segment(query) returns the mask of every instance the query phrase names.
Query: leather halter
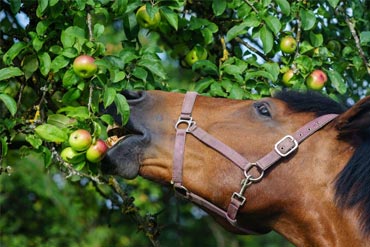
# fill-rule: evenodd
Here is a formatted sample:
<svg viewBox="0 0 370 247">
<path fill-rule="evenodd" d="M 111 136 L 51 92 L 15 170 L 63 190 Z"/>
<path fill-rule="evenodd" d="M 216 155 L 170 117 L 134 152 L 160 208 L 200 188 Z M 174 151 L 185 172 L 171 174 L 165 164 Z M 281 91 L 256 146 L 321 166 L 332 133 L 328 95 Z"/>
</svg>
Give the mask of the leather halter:
<svg viewBox="0 0 370 247">
<path fill-rule="evenodd" d="M 272 151 L 257 161 L 250 162 L 233 149 L 206 132 L 198 126 L 192 117 L 192 110 L 197 96 L 197 92 L 188 92 L 185 96 L 182 108 L 181 114 L 175 126 L 176 134 L 173 161 L 173 172 L 172 183 L 176 192 L 190 201 L 211 211 L 217 215 L 227 219 L 230 224 L 240 231 L 246 234 L 259 234 L 261 233 L 240 226 L 237 222 L 237 214 L 239 210 L 246 202 L 246 198 L 244 195 L 245 190 L 252 184 L 260 181 L 264 177 L 264 172 L 280 159 L 289 155 L 297 149 L 300 143 L 334 119 L 338 114 L 329 114 L 321 116 L 309 122 L 299 129 L 294 134 L 284 136 L 281 140 L 276 143 Z M 245 177 L 241 182 L 241 188 L 239 192 L 234 192 L 231 196 L 230 202 L 227 211 L 221 208 L 192 192 L 182 185 L 182 174 L 184 157 L 186 134 L 191 134 L 205 144 L 214 149 L 230 160 L 243 171 Z M 253 167 L 258 171 L 259 175 L 255 178 L 250 172 Z M 181 127 L 186 124 L 186 128 Z"/>
</svg>

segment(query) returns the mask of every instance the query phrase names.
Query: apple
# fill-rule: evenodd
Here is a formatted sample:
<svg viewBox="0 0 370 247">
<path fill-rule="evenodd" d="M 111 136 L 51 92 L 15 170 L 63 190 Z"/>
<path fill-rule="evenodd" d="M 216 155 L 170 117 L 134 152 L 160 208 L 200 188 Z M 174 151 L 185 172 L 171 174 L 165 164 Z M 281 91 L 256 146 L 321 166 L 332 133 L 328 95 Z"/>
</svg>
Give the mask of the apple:
<svg viewBox="0 0 370 247">
<path fill-rule="evenodd" d="M 108 147 L 104 141 L 100 139 L 99 139 L 89 147 L 86 152 L 86 159 L 91 162 L 93 163 L 97 163 L 101 161 L 105 155 L 108 149 Z"/>
<path fill-rule="evenodd" d="M 80 153 L 75 150 L 71 147 L 67 147 L 63 149 L 60 155 L 61 155 L 62 159 L 67 162 L 72 164 L 76 164 L 84 161 L 85 157 L 84 157 L 83 153 Z"/>
<path fill-rule="evenodd" d="M 297 43 L 295 39 L 291 36 L 286 36 L 281 39 L 280 46 L 281 51 L 288 54 L 294 53 L 297 47 Z"/>
<path fill-rule="evenodd" d="M 321 90 L 324 86 L 327 81 L 327 76 L 322 70 L 318 69 L 316 70 L 315 70 L 307 77 L 306 82 L 308 88 L 314 90 Z"/>
<path fill-rule="evenodd" d="M 208 55 L 207 50 L 199 45 L 197 45 L 187 53 L 184 60 L 185 60 L 186 64 L 191 67 L 194 63 L 200 60 L 204 60 L 206 59 Z"/>
<path fill-rule="evenodd" d="M 82 129 L 79 129 L 75 131 L 69 136 L 69 145 L 76 151 L 83 151 L 87 150 L 90 146 L 92 142 L 92 137 L 90 133 L 86 130 Z"/>
<path fill-rule="evenodd" d="M 293 83 L 289 81 L 291 80 L 291 79 L 294 75 L 294 71 L 291 69 L 290 69 L 284 73 L 282 79 L 284 85 L 289 87 L 293 85 Z"/>
<path fill-rule="evenodd" d="M 90 78 L 95 74 L 97 70 L 97 65 L 93 62 L 95 62 L 95 59 L 92 57 L 88 55 L 81 55 L 76 58 L 75 59 L 73 63 L 73 69 L 76 74 L 80 77 L 85 79 Z"/>
<path fill-rule="evenodd" d="M 155 29 L 159 24 L 161 20 L 161 16 L 157 8 L 152 19 L 146 9 L 146 5 L 144 5 L 140 7 L 136 13 L 136 18 L 137 22 L 141 27 L 149 29 Z"/>
</svg>

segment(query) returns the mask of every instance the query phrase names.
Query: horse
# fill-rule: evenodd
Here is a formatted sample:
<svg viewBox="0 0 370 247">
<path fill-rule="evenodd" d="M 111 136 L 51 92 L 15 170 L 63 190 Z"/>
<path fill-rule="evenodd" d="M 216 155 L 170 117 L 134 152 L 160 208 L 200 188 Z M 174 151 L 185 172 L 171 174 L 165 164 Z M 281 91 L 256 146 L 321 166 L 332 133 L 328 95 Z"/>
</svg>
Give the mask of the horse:
<svg viewBox="0 0 370 247">
<path fill-rule="evenodd" d="M 263 234 L 274 230 L 296 246 L 370 246 L 370 140 L 369 136 L 370 116 L 370 96 L 363 98 L 351 106 L 345 106 L 324 95 L 310 91 L 300 92 L 284 90 L 276 93 L 271 97 L 258 100 L 238 100 L 203 96 L 193 92 L 183 93 L 156 91 L 123 91 L 131 110 L 128 122 L 124 127 L 113 106 L 106 109 L 125 133 L 109 150 L 102 162 L 102 173 L 115 175 L 132 180 L 139 175 L 152 181 L 174 187 L 176 193 L 202 208 L 227 230 L 237 234 Z"/>
</svg>

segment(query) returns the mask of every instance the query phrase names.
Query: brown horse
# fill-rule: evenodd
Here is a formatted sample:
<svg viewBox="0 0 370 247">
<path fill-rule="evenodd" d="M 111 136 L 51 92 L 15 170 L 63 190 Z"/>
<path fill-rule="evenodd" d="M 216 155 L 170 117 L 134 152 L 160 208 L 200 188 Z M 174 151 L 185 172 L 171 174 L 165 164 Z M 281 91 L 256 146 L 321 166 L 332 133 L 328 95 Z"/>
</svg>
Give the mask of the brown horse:
<svg viewBox="0 0 370 247">
<path fill-rule="evenodd" d="M 279 92 L 272 98 L 266 98 L 256 101 L 227 99 L 157 91 L 146 92 L 123 92 L 130 106 L 131 114 L 128 124 L 124 127 L 125 137 L 111 148 L 102 164 L 103 171 L 130 179 L 140 175 L 151 180 L 169 185 L 173 184 L 177 192 L 204 209 L 228 230 L 239 234 L 262 233 L 274 230 L 297 246 L 370 246 L 370 140 L 369 136 L 370 116 L 370 97 L 364 98 L 348 109 L 328 98 L 315 93 Z M 106 110 L 114 115 L 114 109 Z M 119 124 L 119 117 L 115 116 Z"/>
</svg>

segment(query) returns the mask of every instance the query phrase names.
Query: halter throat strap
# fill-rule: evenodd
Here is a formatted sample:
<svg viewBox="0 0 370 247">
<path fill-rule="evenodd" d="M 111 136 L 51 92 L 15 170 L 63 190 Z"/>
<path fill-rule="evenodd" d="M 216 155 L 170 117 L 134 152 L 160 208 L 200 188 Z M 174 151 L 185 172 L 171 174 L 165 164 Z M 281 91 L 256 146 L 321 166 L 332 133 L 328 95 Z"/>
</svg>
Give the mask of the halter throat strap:
<svg viewBox="0 0 370 247">
<path fill-rule="evenodd" d="M 202 207 L 206 208 L 217 215 L 226 219 L 239 231 L 246 234 L 261 234 L 241 226 L 237 223 L 237 214 L 246 201 L 244 194 L 245 190 L 252 184 L 260 181 L 264 177 L 264 172 L 279 160 L 293 153 L 298 147 L 300 143 L 334 119 L 338 114 L 329 114 L 321 116 L 309 122 L 299 129 L 294 134 L 284 136 L 281 140 L 277 142 L 271 152 L 255 162 L 250 162 L 245 158 L 233 149 L 208 133 L 198 126 L 192 117 L 192 111 L 197 96 L 197 92 L 188 92 L 185 95 L 180 116 L 175 126 L 176 132 L 173 160 L 173 168 L 172 183 L 176 192 L 183 197 Z M 230 202 L 227 210 L 222 209 L 205 199 L 190 191 L 182 184 L 186 135 L 190 134 L 208 146 L 214 149 L 231 161 L 243 171 L 245 177 L 241 182 L 241 188 L 239 192 L 234 192 L 231 196 Z M 250 172 L 252 169 L 257 170 L 258 176 L 253 176 Z"/>
</svg>

